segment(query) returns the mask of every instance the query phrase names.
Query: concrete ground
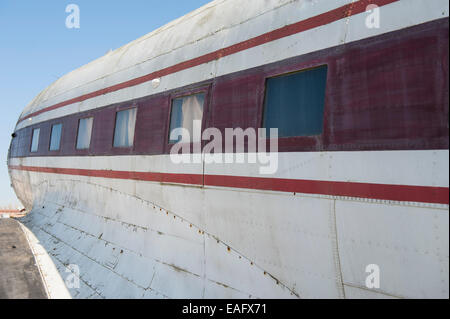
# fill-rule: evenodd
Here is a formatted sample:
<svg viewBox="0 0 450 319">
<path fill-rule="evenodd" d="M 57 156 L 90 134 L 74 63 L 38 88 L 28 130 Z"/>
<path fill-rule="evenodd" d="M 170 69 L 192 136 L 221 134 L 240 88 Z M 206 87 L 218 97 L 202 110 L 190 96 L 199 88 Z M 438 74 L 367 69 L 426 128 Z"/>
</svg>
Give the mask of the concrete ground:
<svg viewBox="0 0 450 319">
<path fill-rule="evenodd" d="M 45 299 L 47 297 L 40 273 L 29 245 L 24 233 L 16 220 L 7 218 L 0 218 L 0 299 Z"/>
</svg>

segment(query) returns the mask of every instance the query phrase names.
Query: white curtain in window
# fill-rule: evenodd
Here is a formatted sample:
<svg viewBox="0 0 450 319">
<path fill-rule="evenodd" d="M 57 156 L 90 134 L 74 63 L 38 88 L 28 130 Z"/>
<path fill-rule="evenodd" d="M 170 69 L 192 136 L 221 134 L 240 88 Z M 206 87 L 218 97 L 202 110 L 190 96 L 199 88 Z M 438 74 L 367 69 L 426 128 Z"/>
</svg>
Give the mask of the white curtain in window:
<svg viewBox="0 0 450 319">
<path fill-rule="evenodd" d="M 129 147 L 133 145 L 135 128 L 136 118 L 136 108 L 125 110 L 117 113 L 116 121 L 116 125 L 114 139 L 114 147 Z"/>
<path fill-rule="evenodd" d="M 182 111 L 182 117 L 183 115 L 182 123 L 182 127 L 188 130 L 190 134 L 191 140 L 193 142 L 200 142 L 201 136 L 197 137 L 197 140 L 193 140 L 193 121 L 196 120 L 202 121 L 203 110 L 204 98 L 204 94 L 199 94 L 197 95 L 191 96 L 183 98 Z M 187 137 L 183 136 L 182 140 L 188 140 Z"/>
<path fill-rule="evenodd" d="M 60 149 L 60 144 L 62 128 L 62 124 L 56 124 L 52 126 L 51 137 L 50 149 L 51 151 L 55 151 Z"/>
<path fill-rule="evenodd" d="M 35 129 L 33 130 L 32 141 L 31 152 L 37 152 L 38 150 L 39 137 L 40 133 L 40 129 Z"/>
<path fill-rule="evenodd" d="M 91 118 L 80 119 L 79 124 L 77 142 L 77 149 L 89 149 L 90 145 L 93 123 L 93 117 L 89 117 Z"/>
<path fill-rule="evenodd" d="M 128 114 L 127 123 L 127 141 L 126 141 L 128 146 L 132 146 L 134 141 L 135 128 L 136 118 L 136 108 L 129 110 Z"/>
</svg>

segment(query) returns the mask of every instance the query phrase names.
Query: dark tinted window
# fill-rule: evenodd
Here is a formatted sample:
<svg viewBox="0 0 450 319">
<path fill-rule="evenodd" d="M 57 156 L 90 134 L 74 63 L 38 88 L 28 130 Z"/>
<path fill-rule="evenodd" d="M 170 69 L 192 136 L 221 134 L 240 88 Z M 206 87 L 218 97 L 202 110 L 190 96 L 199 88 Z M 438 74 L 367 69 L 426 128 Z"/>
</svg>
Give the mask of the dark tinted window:
<svg viewBox="0 0 450 319">
<path fill-rule="evenodd" d="M 264 115 L 264 127 L 268 129 L 271 128 L 278 128 L 278 133 L 279 137 L 289 137 L 302 136 L 321 135 L 323 128 L 323 120 L 326 82 L 327 76 L 327 65 L 322 67 L 291 74 L 267 79 L 266 87 L 265 106 Z"/>
</svg>

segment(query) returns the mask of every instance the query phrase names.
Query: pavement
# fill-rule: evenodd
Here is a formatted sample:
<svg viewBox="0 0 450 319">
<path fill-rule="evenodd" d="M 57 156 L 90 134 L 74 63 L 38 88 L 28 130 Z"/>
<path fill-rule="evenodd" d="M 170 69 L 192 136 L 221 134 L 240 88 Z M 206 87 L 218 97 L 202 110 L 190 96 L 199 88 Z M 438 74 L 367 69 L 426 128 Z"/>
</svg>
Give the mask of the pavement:
<svg viewBox="0 0 450 319">
<path fill-rule="evenodd" d="M 41 276 L 31 249 L 25 235 L 20 226 L 19 222 L 13 219 L 7 218 L 0 218 L 0 299 L 46 299 L 47 296 Z"/>
</svg>

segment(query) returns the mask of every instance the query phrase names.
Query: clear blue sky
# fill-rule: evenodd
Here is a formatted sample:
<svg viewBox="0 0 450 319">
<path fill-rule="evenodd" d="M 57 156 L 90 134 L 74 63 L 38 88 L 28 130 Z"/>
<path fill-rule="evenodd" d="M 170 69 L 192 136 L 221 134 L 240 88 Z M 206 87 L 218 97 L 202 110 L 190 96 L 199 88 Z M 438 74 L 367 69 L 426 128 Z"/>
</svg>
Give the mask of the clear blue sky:
<svg viewBox="0 0 450 319">
<path fill-rule="evenodd" d="M 0 0 L 0 107 L 1 111 L 0 122 L 0 208 L 10 205 L 18 206 L 18 202 L 11 187 L 6 164 L 6 158 L 11 136 L 19 115 L 25 106 L 41 91 L 61 76 L 105 54 L 108 50 L 117 48 L 211 1 L 208 0 L 130 0 L 126 1 L 98 0 L 44 0 L 40 1 L 18 0 Z M 66 6 L 72 3 L 80 7 L 80 29 L 67 29 L 65 23 L 68 14 L 65 10 Z"/>
</svg>

